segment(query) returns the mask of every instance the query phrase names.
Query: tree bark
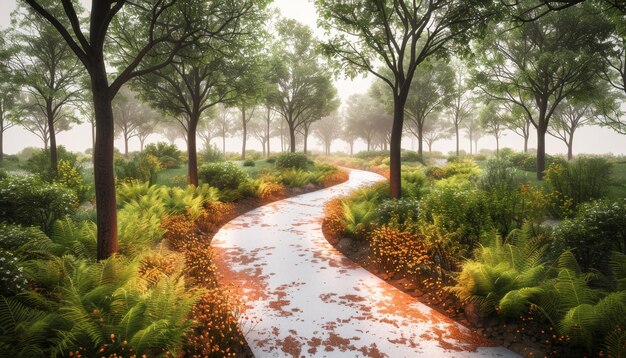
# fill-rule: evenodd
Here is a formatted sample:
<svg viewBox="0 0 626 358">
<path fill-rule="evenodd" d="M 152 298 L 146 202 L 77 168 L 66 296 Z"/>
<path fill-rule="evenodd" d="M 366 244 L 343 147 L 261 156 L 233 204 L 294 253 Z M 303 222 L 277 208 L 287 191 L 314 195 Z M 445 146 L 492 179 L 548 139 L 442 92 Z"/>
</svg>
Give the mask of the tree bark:
<svg viewBox="0 0 626 358">
<path fill-rule="evenodd" d="M 241 108 L 242 116 L 242 151 L 241 156 L 242 160 L 245 160 L 246 154 L 246 147 L 247 131 L 246 112 L 244 107 Z"/>
<path fill-rule="evenodd" d="M 52 103 L 49 101 L 47 101 L 46 105 L 48 128 L 49 133 L 50 149 L 50 160 L 51 168 L 50 166 L 52 176 L 56 177 L 57 170 L 58 164 L 58 158 L 56 142 L 56 136 L 54 126 L 54 115 L 52 109 Z"/>
<path fill-rule="evenodd" d="M 571 161 L 573 158 L 573 132 L 570 137 L 568 144 L 567 142 L 568 152 L 568 161 Z"/>
<path fill-rule="evenodd" d="M 308 126 L 305 125 L 304 127 L 303 138 L 303 150 L 304 154 L 307 154 L 307 150 L 308 134 Z"/>
<path fill-rule="evenodd" d="M 288 127 L 290 138 L 290 151 L 291 153 L 295 153 L 296 151 L 296 143 L 295 128 L 294 128 L 292 123 L 288 122 Z"/>
<path fill-rule="evenodd" d="M 459 140 L 459 127 L 458 122 L 459 121 L 455 122 L 455 126 L 456 144 L 456 156 L 458 157 L 460 153 Z"/>
<path fill-rule="evenodd" d="M 417 137 L 418 139 L 418 154 L 420 158 L 423 158 L 423 120 L 420 124 L 418 121 L 418 129 L 417 127 L 418 133 Z"/>
<path fill-rule="evenodd" d="M 391 131 L 390 148 L 390 198 L 401 198 L 401 145 L 404 116 L 404 108 L 408 92 L 399 96 L 394 96 L 394 117 Z"/>
<path fill-rule="evenodd" d="M 223 135 L 222 138 L 222 151 L 224 155 L 225 153 L 225 135 Z"/>
<path fill-rule="evenodd" d="M 266 157 L 269 157 L 270 155 L 270 124 L 271 116 L 270 118 L 271 112 L 271 108 L 268 107 L 267 110 L 267 117 L 266 128 L 267 148 Z"/>
<path fill-rule="evenodd" d="M 95 61 L 95 68 L 91 69 L 91 83 L 95 114 L 98 127 L 96 131 L 96 144 L 94 150 L 94 174 L 97 216 L 97 260 L 103 260 L 116 253 L 118 248 L 117 221 L 117 215 L 114 170 L 113 166 L 114 140 L 114 126 L 112 106 L 105 67 L 103 57 Z"/>
<path fill-rule="evenodd" d="M 524 153 L 527 153 L 528 151 L 528 146 L 529 134 L 527 133 L 524 137 Z"/>
<path fill-rule="evenodd" d="M 128 157 L 128 147 L 129 137 L 128 139 L 126 132 L 124 135 L 124 148 L 125 152 L 124 153 L 125 157 Z"/>
<path fill-rule="evenodd" d="M 538 139 L 537 148 L 537 164 L 536 169 L 537 171 L 536 176 L 538 180 L 543 180 L 545 168 L 545 140 L 546 128 L 540 127 L 537 130 Z"/>
<path fill-rule="evenodd" d="M 198 176 L 197 159 L 196 136 L 197 125 L 199 121 L 200 113 L 195 113 L 194 117 L 190 117 L 190 122 L 188 126 L 187 140 L 188 162 L 188 184 L 197 187 L 198 185 Z"/>
</svg>

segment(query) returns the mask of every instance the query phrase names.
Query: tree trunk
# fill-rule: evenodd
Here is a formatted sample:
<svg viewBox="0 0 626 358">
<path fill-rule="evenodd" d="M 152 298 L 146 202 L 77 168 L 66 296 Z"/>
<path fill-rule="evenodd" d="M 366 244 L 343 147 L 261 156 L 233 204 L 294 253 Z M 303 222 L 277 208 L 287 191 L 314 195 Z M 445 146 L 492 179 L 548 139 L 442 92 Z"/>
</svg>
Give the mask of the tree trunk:
<svg viewBox="0 0 626 358">
<path fill-rule="evenodd" d="M 242 151 L 241 156 L 242 160 L 246 160 L 246 148 L 247 130 L 246 113 L 245 108 L 241 107 L 242 117 Z"/>
<path fill-rule="evenodd" d="M 187 135 L 188 167 L 188 184 L 197 187 L 198 185 L 198 176 L 197 159 L 196 136 L 197 125 L 199 121 L 200 114 L 198 113 L 190 117 L 190 121 L 188 127 Z"/>
<path fill-rule="evenodd" d="M 4 108 L 2 107 L 3 103 L 1 101 L 0 104 L 0 163 L 2 163 L 3 159 L 3 138 L 5 129 L 4 126 Z"/>
<path fill-rule="evenodd" d="M 295 129 L 293 126 L 293 124 L 288 122 L 288 127 L 290 138 L 290 151 L 291 153 L 295 153 L 296 149 L 296 142 Z"/>
<path fill-rule="evenodd" d="M 470 149 L 470 153 L 468 154 L 473 155 L 473 151 L 472 147 L 473 149 L 472 143 L 473 145 L 473 136 L 471 130 L 469 133 Z"/>
<path fill-rule="evenodd" d="M 537 164 L 536 169 L 537 171 L 536 176 L 538 180 L 543 180 L 545 168 L 545 135 L 547 130 L 547 126 L 543 127 L 540 126 L 537 130 L 538 139 L 537 148 Z"/>
<path fill-rule="evenodd" d="M 418 140 L 418 156 L 423 159 L 423 120 L 420 124 L 418 121 L 418 129 L 417 127 L 418 132 L 417 136 Z"/>
<path fill-rule="evenodd" d="M 95 142 L 96 140 L 95 135 L 95 131 L 96 127 L 95 124 L 95 120 L 91 122 L 91 126 L 92 144 L 92 153 L 95 148 Z M 93 153 L 92 154 L 93 156 Z"/>
<path fill-rule="evenodd" d="M 118 248 L 116 195 L 115 188 L 115 180 L 113 163 L 114 143 L 114 127 L 113 114 L 105 67 L 102 57 L 91 71 L 91 84 L 96 120 L 96 144 L 94 150 L 94 182 L 96 198 L 97 228 L 97 260 L 103 260 L 116 253 Z"/>
<path fill-rule="evenodd" d="M 303 151 L 305 155 L 307 154 L 307 150 L 308 134 L 308 128 L 305 124 L 304 128 L 303 139 Z"/>
<path fill-rule="evenodd" d="M 144 150 L 144 146 L 145 138 L 140 137 L 139 139 L 140 143 L 140 151 L 143 151 Z"/>
<path fill-rule="evenodd" d="M 222 150 L 223 154 L 225 154 L 225 135 L 223 135 L 222 138 L 222 145 L 223 143 Z"/>
<path fill-rule="evenodd" d="M 267 110 L 267 114 L 266 133 L 265 133 L 267 140 L 267 148 L 266 157 L 269 157 L 270 155 L 270 122 L 271 116 L 270 118 L 271 112 L 271 108 L 268 107 Z"/>
<path fill-rule="evenodd" d="M 499 138 L 496 134 L 495 138 L 496 140 L 496 157 L 499 158 Z"/>
<path fill-rule="evenodd" d="M 401 145 L 404 114 L 404 107 L 406 100 L 407 94 L 401 95 L 397 97 L 394 96 L 394 117 L 391 131 L 390 148 L 390 194 L 391 198 L 401 198 Z"/>
<path fill-rule="evenodd" d="M 127 157 L 128 157 L 128 145 L 129 139 L 126 132 L 125 134 L 124 132 L 124 156 Z"/>
<path fill-rule="evenodd" d="M 455 122 L 455 126 L 456 144 L 456 156 L 459 156 L 460 152 L 459 141 L 459 127 L 458 122 L 459 121 Z"/>
<path fill-rule="evenodd" d="M 353 153 L 354 141 L 352 141 L 349 143 L 350 149 L 350 154 L 352 157 Z"/>
<path fill-rule="evenodd" d="M 49 132 L 50 150 L 51 173 L 53 177 L 56 177 L 58 163 L 58 159 L 56 141 L 56 136 L 54 126 L 54 116 L 52 110 L 52 103 L 48 101 L 46 106 L 48 127 Z"/>
<path fill-rule="evenodd" d="M 524 137 L 524 153 L 527 153 L 528 151 L 528 147 L 529 133 L 527 132 Z"/>
<path fill-rule="evenodd" d="M 571 135 L 570 138 L 569 142 L 567 143 L 568 151 L 567 155 L 568 157 L 568 161 L 571 161 L 573 158 L 573 135 Z"/>
</svg>

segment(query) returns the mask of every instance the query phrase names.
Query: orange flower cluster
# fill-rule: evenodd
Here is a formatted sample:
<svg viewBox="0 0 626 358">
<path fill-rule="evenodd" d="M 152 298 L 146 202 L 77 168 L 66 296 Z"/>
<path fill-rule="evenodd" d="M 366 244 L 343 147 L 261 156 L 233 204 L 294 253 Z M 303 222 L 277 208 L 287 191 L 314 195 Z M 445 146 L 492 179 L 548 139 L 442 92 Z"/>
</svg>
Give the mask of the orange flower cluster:
<svg viewBox="0 0 626 358">
<path fill-rule="evenodd" d="M 235 210 L 235 205 L 232 203 L 225 203 L 217 201 L 205 204 L 205 209 L 201 216 L 195 220 L 195 226 L 199 232 L 205 234 L 217 232 L 220 226 L 226 222 L 232 217 Z"/>
<path fill-rule="evenodd" d="M 373 230 L 369 239 L 370 249 L 374 257 L 374 261 L 378 264 L 389 274 L 403 273 L 416 281 L 422 281 L 428 274 L 435 265 L 429 254 L 428 247 L 417 234 L 400 230 L 384 225 Z"/>
<path fill-rule="evenodd" d="M 214 263 L 213 253 L 210 246 L 202 245 L 195 245 L 195 247 L 189 246 L 187 251 L 185 253 L 185 272 L 187 277 L 191 278 L 190 283 L 196 285 L 194 286 L 212 288 L 217 287 L 217 282 L 216 273 L 217 269 Z"/>
<path fill-rule="evenodd" d="M 322 224 L 322 228 L 324 233 L 328 239 L 333 240 L 338 240 L 340 235 L 342 235 L 344 231 L 346 226 L 343 212 L 342 199 L 340 198 L 331 200 L 325 207 L 325 212 L 324 219 Z"/>
<path fill-rule="evenodd" d="M 174 250 L 183 251 L 190 245 L 197 241 L 196 229 L 193 220 L 184 215 L 175 215 L 167 218 L 162 222 L 162 227 L 167 230 L 163 238 L 168 242 Z"/>
<path fill-rule="evenodd" d="M 207 291 L 200 299 L 193 309 L 192 314 L 196 323 L 197 328 L 192 335 L 187 337 L 185 356 L 194 357 L 230 357 L 241 356 L 241 347 L 245 346 L 243 335 L 238 328 L 238 323 L 240 316 L 241 307 L 239 303 L 231 300 L 228 293 L 220 288 L 214 288 Z"/>
<path fill-rule="evenodd" d="M 282 184 L 268 181 L 266 182 L 262 182 L 259 186 L 258 193 L 261 200 L 265 202 L 269 202 L 278 200 L 285 197 L 285 188 Z"/>
<path fill-rule="evenodd" d="M 340 170 L 336 172 L 326 175 L 323 182 L 323 187 L 326 188 L 343 182 L 347 181 L 349 177 L 349 173 L 344 170 Z"/>
</svg>

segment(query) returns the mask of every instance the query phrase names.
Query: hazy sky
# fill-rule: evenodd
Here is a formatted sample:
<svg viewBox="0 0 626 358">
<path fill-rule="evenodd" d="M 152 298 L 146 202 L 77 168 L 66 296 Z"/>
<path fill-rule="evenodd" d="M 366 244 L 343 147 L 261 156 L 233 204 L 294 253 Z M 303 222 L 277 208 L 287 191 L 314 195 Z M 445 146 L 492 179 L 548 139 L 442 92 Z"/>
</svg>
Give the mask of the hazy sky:
<svg viewBox="0 0 626 358">
<path fill-rule="evenodd" d="M 583 127 L 577 131 L 574 141 L 574 154 L 585 153 L 602 154 L 606 153 L 621 154 L 626 154 L 626 136 L 620 135 L 609 129 L 594 127 Z M 284 17 L 293 18 L 313 28 L 318 37 L 322 33 L 316 27 L 317 16 L 312 2 L 305 0 L 275 0 L 273 5 L 279 9 Z M 43 147 L 43 143 L 34 135 L 18 127 L 13 127 L 5 132 L 4 145 L 4 151 L 8 154 L 14 154 L 26 147 Z M 89 123 L 75 126 L 72 130 L 58 134 L 57 143 L 64 145 L 72 151 L 83 151 L 91 146 L 91 137 Z M 344 104 L 350 95 L 367 91 L 371 80 L 367 78 L 358 78 L 352 81 L 340 78 L 334 81 L 341 99 Z M 0 0 L 0 28 L 6 28 L 9 23 L 9 13 L 15 9 L 16 0 Z M 520 150 L 524 147 L 521 138 L 513 133 L 507 133 L 500 141 L 501 147 L 509 147 Z M 552 154 L 559 153 L 566 153 L 566 146 L 560 141 L 548 136 L 547 141 L 547 152 Z M 446 153 L 454 149 L 454 139 L 434 143 L 433 149 Z M 485 137 L 479 141 L 479 148 L 495 148 L 495 140 L 491 137 Z M 240 151 L 240 140 L 230 138 L 227 142 L 227 151 Z M 332 148 L 333 151 L 347 151 L 347 145 L 340 141 L 335 141 Z M 406 138 L 403 143 L 404 148 L 413 149 L 416 144 L 414 139 Z M 257 141 L 251 138 L 247 148 L 260 150 L 261 146 Z M 139 141 L 134 137 L 130 142 L 130 151 L 139 150 Z M 536 147 L 536 134 L 533 130 L 529 144 L 530 148 Z M 470 147 L 467 139 L 461 138 L 461 148 L 466 150 Z M 148 138 L 147 143 L 163 140 L 158 134 Z M 272 148 L 279 149 L 279 138 L 274 138 L 271 143 Z M 116 140 L 116 146 L 122 150 L 124 143 L 120 140 Z M 362 150 L 366 147 L 361 144 L 356 146 L 355 150 Z M 179 147 L 184 148 L 184 142 L 180 139 L 177 143 Z M 88 7 L 89 1 L 81 0 Z M 311 138 L 312 143 L 316 142 L 315 138 Z"/>
</svg>

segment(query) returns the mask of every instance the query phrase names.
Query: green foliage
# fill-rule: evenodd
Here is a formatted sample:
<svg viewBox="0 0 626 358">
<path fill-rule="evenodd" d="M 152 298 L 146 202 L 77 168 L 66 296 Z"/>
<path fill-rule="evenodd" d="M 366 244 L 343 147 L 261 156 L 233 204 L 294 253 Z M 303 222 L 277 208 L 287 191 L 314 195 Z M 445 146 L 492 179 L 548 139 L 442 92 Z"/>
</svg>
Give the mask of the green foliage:
<svg viewBox="0 0 626 358">
<path fill-rule="evenodd" d="M 282 153 L 276 157 L 275 167 L 279 168 L 286 169 L 292 168 L 290 169 L 301 169 L 303 170 L 307 168 L 308 160 L 306 154 L 302 153 Z"/>
<path fill-rule="evenodd" d="M 48 238 L 39 228 L 33 227 L 24 227 L 19 225 L 0 223 L 0 248 L 13 251 L 26 244 L 31 241 L 37 241 Z"/>
<path fill-rule="evenodd" d="M 156 180 L 156 174 L 161 168 L 161 163 L 158 158 L 150 154 L 140 153 L 129 160 L 119 157 L 115 159 L 115 172 L 118 180 L 138 180 L 142 182 L 149 181 L 152 185 Z"/>
<path fill-rule="evenodd" d="M 24 177 L 9 177 L 0 181 L 0 217 L 11 223 L 26 225 L 33 225 L 38 226 L 45 232 L 49 232 L 53 223 L 57 220 L 73 213 L 77 205 L 77 197 L 71 190 L 55 184 L 50 184 L 44 183 L 37 178 L 32 176 L 26 176 Z"/>
<path fill-rule="evenodd" d="M 203 165 L 199 170 L 198 177 L 210 186 L 215 187 L 221 190 L 226 189 L 235 189 L 239 187 L 239 185 L 249 179 L 248 175 L 238 166 L 231 162 L 227 162 L 223 163 L 214 163 Z"/>
<path fill-rule="evenodd" d="M 546 172 L 546 178 L 548 183 L 552 190 L 559 192 L 572 199 L 575 206 L 593 199 L 600 199 L 606 194 L 610 184 L 611 167 L 611 163 L 603 158 L 592 158 L 582 157 L 570 162 L 563 164 L 554 164 L 549 166 Z"/>
<path fill-rule="evenodd" d="M 180 167 L 182 160 L 182 154 L 178 148 L 173 144 L 169 144 L 165 142 L 160 142 L 156 143 L 152 143 L 147 145 L 142 153 L 142 154 L 146 155 L 150 155 L 159 159 L 161 169 L 162 168 L 176 168 Z"/>
<path fill-rule="evenodd" d="M 0 296 L 11 296 L 20 293 L 26 289 L 28 283 L 23 272 L 23 268 L 19 265 L 17 257 L 11 252 L 0 249 L 0 271 L 3 275 L 0 275 Z"/>
<path fill-rule="evenodd" d="M 529 153 L 521 152 L 505 153 L 500 157 L 511 162 L 513 166 L 521 170 L 527 171 L 531 172 L 536 171 L 536 155 Z M 546 167 L 549 167 L 554 164 L 564 165 L 567 163 L 566 160 L 561 157 L 557 156 L 552 156 L 546 153 Z"/>
<path fill-rule="evenodd" d="M 562 221 L 555 229 L 555 240 L 553 251 L 558 252 L 565 250 L 571 250 L 584 272 L 595 269 L 608 275 L 607 258 L 612 250 L 626 254 L 626 200 L 615 201 L 605 200 L 601 200 L 581 205 L 575 218 Z"/>
<path fill-rule="evenodd" d="M 208 163 L 221 162 L 225 160 L 224 156 L 220 149 L 215 146 L 216 145 L 211 145 L 206 148 L 201 152 L 199 153 L 199 157 L 203 164 L 204 163 Z"/>
<path fill-rule="evenodd" d="M 403 169 L 401 174 L 402 186 L 402 197 L 408 197 L 418 199 L 422 197 L 426 193 L 428 180 L 422 169 Z"/>
<path fill-rule="evenodd" d="M 254 167 L 255 165 L 255 161 L 252 159 L 247 159 L 243 162 L 243 166 L 246 167 Z"/>
<path fill-rule="evenodd" d="M 357 202 L 345 201 L 342 203 L 343 211 L 343 216 L 345 220 L 345 234 L 351 237 L 361 239 L 363 238 L 370 225 L 376 218 L 377 211 L 376 210 L 376 204 L 371 201 L 363 201 Z"/>
<path fill-rule="evenodd" d="M 405 224 L 411 224 L 418 221 L 419 201 L 413 198 L 402 198 L 400 199 L 391 199 L 383 201 L 376 209 L 374 216 L 375 217 L 374 222 L 380 225 L 391 224 L 394 228 L 406 231 L 407 228 Z"/>
<path fill-rule="evenodd" d="M 39 150 L 28 159 L 23 168 L 34 174 L 38 174 L 44 182 L 51 182 L 56 178 L 55 173 L 51 171 L 50 153 L 50 149 Z M 77 166 L 77 156 L 73 153 L 67 150 L 64 146 L 57 146 L 57 158 L 59 162 L 62 160 L 67 162 L 71 167 L 76 168 Z"/>
<path fill-rule="evenodd" d="M 270 157 L 266 159 L 266 162 L 272 164 L 276 163 L 276 159 L 277 161 L 276 157 Z"/>
<path fill-rule="evenodd" d="M 312 183 L 314 184 L 322 182 L 323 173 L 317 172 L 313 172 L 302 169 L 298 169 L 294 167 L 295 168 L 285 169 L 281 170 L 276 176 L 276 181 L 286 187 L 294 188 L 299 187 Z"/>
<path fill-rule="evenodd" d="M 517 189 L 522 182 L 519 171 L 508 161 L 495 159 L 496 160 L 490 160 L 485 163 L 485 167 L 482 175 L 479 180 L 479 187 L 484 190 L 490 191 L 495 189 L 503 187 L 509 190 Z"/>
<path fill-rule="evenodd" d="M 492 235 L 488 243 L 479 247 L 476 251 L 474 259 L 463 262 L 462 269 L 457 278 L 457 284 L 450 289 L 463 301 L 475 303 L 485 314 L 493 313 L 497 310 L 505 316 L 514 317 L 527 312 L 530 301 L 541 292 L 540 286 L 546 277 L 547 269 L 541 260 L 547 246 L 542 235 L 534 233 L 532 227 L 528 225 L 521 230 L 513 231 L 507 240 L 503 241 L 498 235 Z"/>
<path fill-rule="evenodd" d="M 84 184 L 84 179 L 78 170 L 68 161 L 62 159 L 58 161 L 57 176 L 54 182 L 64 186 L 74 191 L 80 203 L 81 202 L 86 201 L 94 196 L 92 188 Z"/>
</svg>

